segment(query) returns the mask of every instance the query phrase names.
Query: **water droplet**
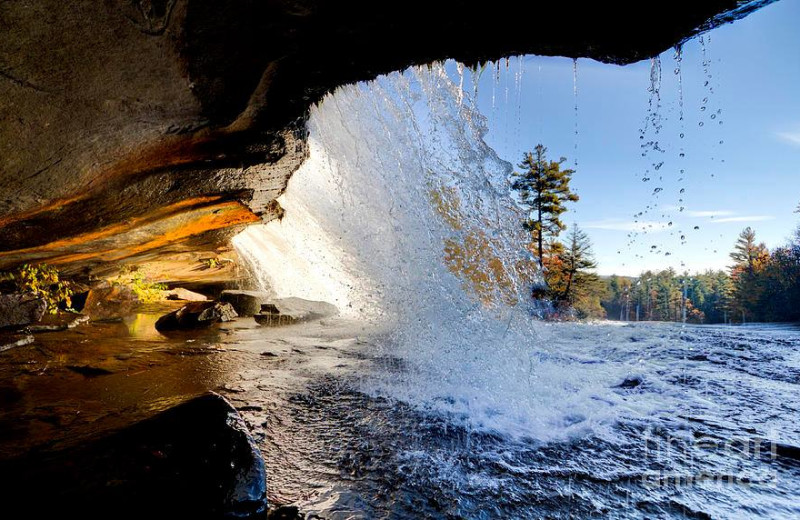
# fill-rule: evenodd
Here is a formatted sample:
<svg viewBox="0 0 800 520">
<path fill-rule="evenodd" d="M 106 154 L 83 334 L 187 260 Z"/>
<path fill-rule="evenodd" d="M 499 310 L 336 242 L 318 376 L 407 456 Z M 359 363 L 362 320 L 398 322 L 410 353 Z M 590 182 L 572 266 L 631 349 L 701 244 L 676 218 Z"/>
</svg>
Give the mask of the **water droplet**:
<svg viewBox="0 0 800 520">
<path fill-rule="evenodd" d="M 701 106 L 700 109 L 701 111 L 705 111 L 706 109 L 706 107 L 705 106 Z"/>
<path fill-rule="evenodd" d="M 662 189 L 664 188 L 658 187 L 653 190 L 653 195 L 655 195 L 664 190 Z"/>
<path fill-rule="evenodd" d="M 682 140 L 684 137 L 684 133 L 680 133 L 679 135 Z"/>
<path fill-rule="evenodd" d="M 685 235 L 681 235 L 681 240 L 686 240 L 686 239 Z"/>
<path fill-rule="evenodd" d="M 679 192 L 681 194 L 685 193 L 685 188 L 681 188 Z"/>
<path fill-rule="evenodd" d="M 668 221 L 668 226 L 671 226 L 669 227 L 673 226 L 673 222 L 671 220 L 669 223 Z"/>
<path fill-rule="evenodd" d="M 680 152 L 682 153 L 679 153 L 679 157 L 683 157 L 681 158 L 685 157 L 685 153 L 684 152 Z"/>
<path fill-rule="evenodd" d="M 698 126 L 702 127 L 703 125 L 704 127 L 704 121 L 703 123 L 702 121 L 698 123 Z"/>
<path fill-rule="evenodd" d="M 712 114 L 710 117 L 712 118 L 710 119 L 716 119 L 717 115 L 716 117 L 716 114 Z"/>
<path fill-rule="evenodd" d="M 699 230 L 700 228 L 700 226 L 694 226 L 694 230 Z"/>
<path fill-rule="evenodd" d="M 642 179 L 643 182 L 647 182 L 651 179 L 649 177 L 645 177 L 643 178 Z"/>
</svg>

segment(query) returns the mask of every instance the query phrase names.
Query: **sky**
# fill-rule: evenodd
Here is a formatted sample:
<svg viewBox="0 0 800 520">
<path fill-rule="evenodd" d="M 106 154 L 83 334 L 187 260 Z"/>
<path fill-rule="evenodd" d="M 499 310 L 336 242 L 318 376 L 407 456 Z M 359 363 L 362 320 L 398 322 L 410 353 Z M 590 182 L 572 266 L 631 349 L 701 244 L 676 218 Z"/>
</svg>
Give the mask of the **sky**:
<svg viewBox="0 0 800 520">
<path fill-rule="evenodd" d="M 550 158 L 567 157 L 565 165 L 576 170 L 571 184 L 581 201 L 570 205 L 564 221 L 580 225 L 591 236 L 600 274 L 636 275 L 647 269 L 673 268 L 693 272 L 724 268 L 731 263 L 728 256 L 741 229 L 750 225 L 769 247 L 781 246 L 800 222 L 800 215 L 793 213 L 800 202 L 800 30 L 800 0 L 780 0 L 737 22 L 716 29 L 683 44 L 680 63 L 673 48 L 663 53 L 655 63 L 649 60 L 626 66 L 609 65 L 581 58 L 575 67 L 572 59 L 532 56 L 516 57 L 486 69 L 477 80 L 478 108 L 488 119 L 489 132 L 486 139 L 502 158 L 517 165 L 525 152 L 541 142 L 548 148 Z M 660 62 L 660 82 L 651 82 Z"/>
</svg>

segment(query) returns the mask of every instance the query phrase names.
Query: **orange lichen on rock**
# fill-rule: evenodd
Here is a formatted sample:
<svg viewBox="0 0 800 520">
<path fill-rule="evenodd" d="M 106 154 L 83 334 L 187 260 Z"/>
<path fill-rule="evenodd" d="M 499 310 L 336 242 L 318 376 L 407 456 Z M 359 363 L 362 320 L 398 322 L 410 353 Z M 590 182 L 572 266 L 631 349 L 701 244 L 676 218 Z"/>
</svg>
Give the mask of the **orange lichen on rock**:
<svg viewBox="0 0 800 520">
<path fill-rule="evenodd" d="M 0 253 L 0 258 L 28 261 L 43 261 L 57 265 L 90 260 L 105 262 L 117 261 L 160 248 L 183 242 L 191 237 L 210 231 L 257 222 L 260 218 L 238 201 L 219 201 L 219 197 L 212 196 L 185 200 L 158 210 L 152 214 L 110 226 L 97 231 L 55 241 L 38 247 Z"/>
<path fill-rule="evenodd" d="M 108 226 L 95 231 L 57 240 L 40 246 L 10 251 L 0 251 L 0 258 L 28 253 L 57 251 L 117 235 L 186 210 L 193 207 L 201 207 L 220 200 L 221 196 L 208 196 L 189 199 L 158 209 L 150 214 L 130 219 L 126 221 Z"/>
</svg>

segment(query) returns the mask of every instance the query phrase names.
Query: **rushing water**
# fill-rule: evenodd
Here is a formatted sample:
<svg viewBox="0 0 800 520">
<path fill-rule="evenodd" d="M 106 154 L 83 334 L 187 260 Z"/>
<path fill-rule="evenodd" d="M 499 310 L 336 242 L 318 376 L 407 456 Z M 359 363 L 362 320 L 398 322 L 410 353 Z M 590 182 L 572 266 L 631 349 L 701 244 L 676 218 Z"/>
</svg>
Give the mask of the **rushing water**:
<svg viewBox="0 0 800 520">
<path fill-rule="evenodd" d="M 647 324 L 634 326 L 545 324 L 536 321 L 527 294 L 539 280 L 509 187 L 510 168 L 484 143 L 485 123 L 462 91 L 463 69 L 453 81 L 444 66 L 436 65 L 341 89 L 313 111 L 310 123 L 311 157 L 294 176 L 280 202 L 287 212 L 284 220 L 250 228 L 234 239 L 239 252 L 250 261 L 263 288 L 279 295 L 335 302 L 345 317 L 363 325 L 356 338 L 347 330 L 321 328 L 314 336 L 282 341 L 304 356 L 282 365 L 258 386 L 275 400 L 264 424 L 268 456 L 280 461 L 272 485 L 272 495 L 333 518 L 387 517 L 520 518 L 547 516 L 795 516 L 798 471 L 791 446 L 800 446 L 796 393 L 800 369 L 799 338 L 795 330 L 705 328 Z M 759 453 L 748 447 L 757 441 Z"/>
<path fill-rule="evenodd" d="M 542 334 L 570 358 L 571 366 L 586 373 L 619 372 L 626 375 L 609 386 L 609 394 L 584 397 L 600 409 L 626 402 L 629 413 L 620 413 L 612 427 L 574 431 L 572 437 L 546 441 L 515 437 L 492 428 L 471 428 L 457 417 L 391 397 L 377 396 L 367 390 L 372 379 L 390 375 L 402 380 L 416 369 L 400 359 L 380 355 L 381 338 L 346 322 L 334 321 L 314 327 L 268 331 L 251 330 L 228 339 L 240 349 L 255 351 L 257 360 L 242 371 L 242 389 L 233 395 L 251 424 L 257 425 L 267 463 L 271 501 L 296 503 L 305 511 L 331 519 L 388 518 L 796 518 L 800 513 L 796 498 L 800 490 L 800 429 L 796 423 L 800 408 L 796 395 L 800 377 L 800 329 L 771 327 L 711 327 L 645 323 L 625 325 L 542 324 Z M 561 387 L 545 398 L 554 409 L 574 398 Z M 258 356 L 264 350 L 275 357 Z"/>
</svg>

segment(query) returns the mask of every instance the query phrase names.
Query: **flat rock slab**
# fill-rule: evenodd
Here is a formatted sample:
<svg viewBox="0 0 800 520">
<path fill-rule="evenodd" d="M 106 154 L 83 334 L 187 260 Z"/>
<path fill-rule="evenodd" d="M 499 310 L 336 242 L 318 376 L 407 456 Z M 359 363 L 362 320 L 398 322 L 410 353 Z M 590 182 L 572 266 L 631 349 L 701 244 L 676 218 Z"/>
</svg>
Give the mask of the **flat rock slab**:
<svg viewBox="0 0 800 520">
<path fill-rule="evenodd" d="M 178 287 L 179 288 L 171 289 L 167 294 L 166 299 L 170 300 L 189 301 L 207 301 L 208 299 L 205 295 L 195 292 L 191 291 L 187 289 Z"/>
<path fill-rule="evenodd" d="M 0 461 L 0 474 L 14 477 L 4 484 L 3 516 L 10 518 L 149 518 L 263 518 L 267 508 L 265 470 L 263 460 L 242 419 L 228 401 L 217 394 L 210 393 L 191 400 L 106 437 L 58 452 L 32 454 L 10 461 Z"/>
<path fill-rule="evenodd" d="M 255 320 L 260 324 L 268 326 L 279 326 L 314 320 L 337 315 L 339 311 L 337 307 L 327 302 L 307 300 L 295 297 L 290 297 L 286 298 L 273 299 L 261 306 L 261 313 L 254 315 Z"/>
</svg>

